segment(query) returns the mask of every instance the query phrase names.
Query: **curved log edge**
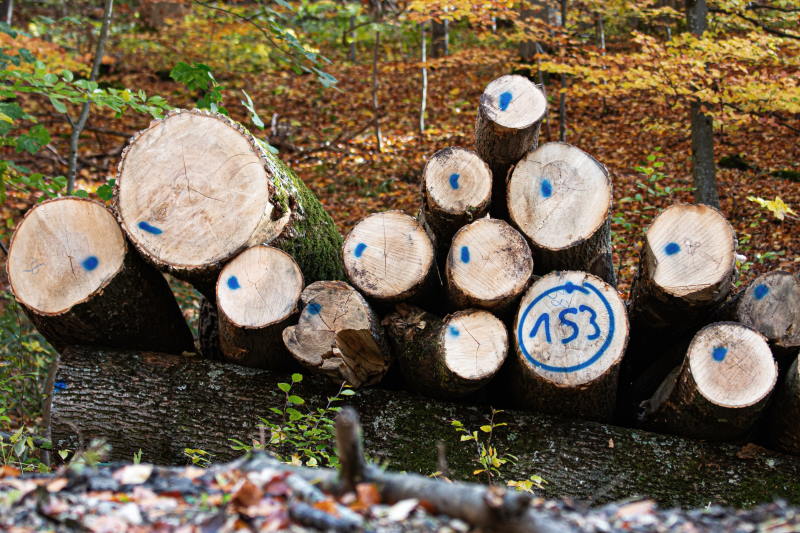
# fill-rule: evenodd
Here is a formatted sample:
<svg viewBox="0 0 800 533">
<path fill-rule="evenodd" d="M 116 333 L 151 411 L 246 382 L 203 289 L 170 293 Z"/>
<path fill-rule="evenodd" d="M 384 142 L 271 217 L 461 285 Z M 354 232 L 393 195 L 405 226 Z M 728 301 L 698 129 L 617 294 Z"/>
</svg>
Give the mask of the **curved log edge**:
<svg viewBox="0 0 800 533">
<path fill-rule="evenodd" d="M 199 448 L 215 454 L 216 462 L 231 459 L 239 453 L 229 447 L 230 438 L 248 441 L 258 435 L 258 416 L 268 416 L 270 407 L 282 406 L 285 400 L 276 383 L 289 379 L 286 375 L 195 358 L 159 354 L 70 348 L 64 351 L 56 378 L 52 406 L 52 439 L 56 449 L 76 449 L 94 437 L 104 437 L 113 446 L 112 459 L 128 460 L 141 448 L 145 462 L 184 464 L 183 448 Z M 638 495 L 652 498 L 664 505 L 703 506 L 711 502 L 742 507 L 779 498 L 795 503 L 800 502 L 800 459 L 750 446 L 715 444 L 583 421 L 560 419 L 527 412 L 508 411 L 498 420 L 509 424 L 496 431 L 492 441 L 500 452 L 518 456 L 516 464 L 505 466 L 504 477 L 522 480 L 535 473 L 548 481 L 545 492 L 548 497 L 570 497 L 598 504 Z M 472 430 L 485 423 L 489 408 L 434 401 L 402 392 L 368 388 L 350 399 L 361 415 L 366 448 L 373 460 L 388 463 L 390 468 L 427 474 L 437 471 L 437 442 L 445 442 L 450 471 L 453 478 L 469 479 L 476 466 L 474 444 L 461 442 L 450 424 L 455 418 Z M 307 377 L 296 392 L 316 406 L 337 389 L 327 382 Z"/>
</svg>

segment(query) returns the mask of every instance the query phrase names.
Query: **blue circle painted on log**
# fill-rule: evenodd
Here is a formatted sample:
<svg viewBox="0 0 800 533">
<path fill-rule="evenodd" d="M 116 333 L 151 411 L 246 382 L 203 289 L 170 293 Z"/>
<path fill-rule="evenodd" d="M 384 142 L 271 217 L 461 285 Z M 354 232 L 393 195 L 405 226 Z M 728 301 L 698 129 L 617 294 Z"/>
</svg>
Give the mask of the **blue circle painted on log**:
<svg viewBox="0 0 800 533">
<path fill-rule="evenodd" d="M 452 173 L 449 178 L 449 183 L 452 189 L 457 190 L 460 186 L 458 182 L 460 175 L 459 173 Z"/>
<path fill-rule="evenodd" d="M 229 277 L 227 281 L 227 285 L 230 289 L 235 290 L 239 289 L 241 286 L 239 282 L 237 276 L 233 275 Z"/>
<path fill-rule="evenodd" d="M 354 250 L 354 254 L 356 258 L 360 258 L 363 254 L 364 251 L 366 250 L 367 246 L 366 244 L 362 242 L 363 243 L 358 243 Z"/>
<path fill-rule="evenodd" d="M 713 349 L 712 354 L 713 359 L 718 362 L 722 362 L 725 358 L 729 350 L 725 347 L 719 346 Z"/>
<path fill-rule="evenodd" d="M 670 242 L 665 246 L 664 250 L 667 255 L 674 255 L 681 251 L 681 246 L 674 242 Z"/>
<path fill-rule="evenodd" d="M 507 91 L 501 93 L 499 97 L 499 106 L 502 111 L 506 111 L 512 100 L 513 96 L 511 92 Z"/>
<path fill-rule="evenodd" d="M 757 300 L 761 300 L 762 299 L 769 293 L 769 289 L 766 285 L 762 284 L 760 284 L 755 287 L 754 291 L 754 295 Z"/>
<path fill-rule="evenodd" d="M 452 336 L 456 337 L 460 335 L 460 332 L 458 328 L 454 326 L 449 326 L 448 331 Z"/>
<path fill-rule="evenodd" d="M 470 261 L 470 254 L 469 247 L 467 246 L 462 246 L 460 250 L 460 257 L 462 262 L 465 263 L 469 263 Z"/>
<path fill-rule="evenodd" d="M 544 198 L 548 198 L 552 196 L 553 190 L 552 183 L 546 178 L 542 180 L 540 186 L 540 190 L 541 194 Z"/>
<path fill-rule="evenodd" d="M 162 229 L 152 225 L 145 221 L 138 222 L 138 227 L 143 230 L 149 233 L 156 235 L 163 233 Z"/>
<path fill-rule="evenodd" d="M 310 314 L 314 315 L 318 315 L 319 314 L 321 310 L 321 305 L 316 302 L 312 302 L 307 305 L 307 309 L 309 313 Z"/>
<path fill-rule="evenodd" d="M 94 270 L 99 264 L 99 260 L 96 256 L 92 255 L 85 258 L 81 263 L 82 266 L 85 270 L 90 271 Z"/>
</svg>

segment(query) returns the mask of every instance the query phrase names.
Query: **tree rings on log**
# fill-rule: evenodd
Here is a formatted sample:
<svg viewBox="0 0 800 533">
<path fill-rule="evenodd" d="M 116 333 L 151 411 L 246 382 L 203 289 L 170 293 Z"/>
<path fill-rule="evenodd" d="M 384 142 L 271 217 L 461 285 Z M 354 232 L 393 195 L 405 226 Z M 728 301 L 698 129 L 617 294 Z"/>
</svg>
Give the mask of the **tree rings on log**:
<svg viewBox="0 0 800 533">
<path fill-rule="evenodd" d="M 544 93 L 527 78 L 517 75 L 505 75 L 491 82 L 485 89 L 481 97 L 476 125 L 476 149 L 481 158 L 488 163 L 493 175 L 492 210 L 493 216 L 500 218 L 506 215 L 506 182 L 509 168 L 516 163 L 537 144 L 540 124 L 546 113 L 547 103 Z"/>
<path fill-rule="evenodd" d="M 442 319 L 413 306 L 400 304 L 394 313 L 387 316 L 384 321 L 397 358 L 398 366 L 409 387 L 421 393 L 438 398 L 459 397 L 481 389 L 496 373 L 505 361 L 508 350 L 507 332 L 502 322 L 492 314 L 483 310 L 469 310 L 459 311 Z"/>
<path fill-rule="evenodd" d="M 334 281 L 321 281 L 310 284 L 300 295 L 304 306 L 297 325 L 287 327 L 283 333 L 284 343 L 291 353 L 303 366 L 339 381 L 344 380 L 356 387 L 378 383 L 388 370 L 391 362 L 390 354 L 379 319 L 362 295 L 347 283 Z"/>
<path fill-rule="evenodd" d="M 111 213 L 99 203 L 81 198 L 69 197 L 44 202 L 31 209 L 17 228 L 11 242 L 7 266 L 11 289 L 38 329 L 59 350 L 72 344 L 155 350 L 173 353 L 193 350 L 193 340 L 182 314 L 163 276 L 146 264 L 130 249 L 118 224 Z"/>
<path fill-rule="evenodd" d="M 292 360 L 282 340 L 283 331 L 298 314 L 298 304 L 303 287 L 303 276 L 296 262 L 284 251 L 268 246 L 255 246 L 244 251 L 225 266 L 220 275 L 216 289 L 219 323 L 220 347 L 226 360 L 247 366 L 272 369 L 287 369 Z"/>
<path fill-rule="evenodd" d="M 778 378 L 777 366 L 765 338 L 754 330 L 741 324 L 730 322 L 720 322 L 709 325 L 698 332 L 692 340 L 682 366 L 671 373 L 651 399 L 644 403 L 643 418 L 647 426 L 659 430 L 694 437 L 721 440 L 743 437 L 756 421 L 766 404 Z"/>
<path fill-rule="evenodd" d="M 789 357 L 796 355 L 800 344 L 800 280 L 796 275 L 782 271 L 773 271 L 758 276 L 739 297 L 736 309 L 736 320 L 762 333 L 770 343 L 776 356 Z"/>
<path fill-rule="evenodd" d="M 598 277 L 583 272 L 565 271 L 550 273 L 536 281 L 522 298 L 514 329 L 516 351 L 515 364 L 510 368 L 513 399 L 522 406 L 556 414 L 569 414 L 590 419 L 603 420 L 610 418 L 614 410 L 619 366 L 624 354 L 628 337 L 628 324 L 625 307 L 617 291 Z"/>
<path fill-rule="evenodd" d="M 436 238 L 437 247 L 442 248 L 446 251 L 455 232 L 463 226 L 485 215 L 490 207 L 492 187 L 492 174 L 487 164 L 473 151 L 455 147 L 450 147 L 436 152 L 427 162 L 423 171 L 423 209 L 424 221 L 433 232 Z"/>
<path fill-rule="evenodd" d="M 411 298 L 418 294 L 425 286 L 431 274 L 434 261 L 434 252 L 431 239 L 417 220 L 399 211 L 388 211 L 370 215 L 361 220 L 352 230 L 345 240 L 343 248 L 345 271 L 352 284 L 367 296 L 379 302 L 394 302 Z"/>
<path fill-rule="evenodd" d="M 768 429 L 770 443 L 779 450 L 800 456 L 800 359 L 795 358 L 776 395 L 770 409 L 770 415 Z"/>
<path fill-rule="evenodd" d="M 529 246 L 523 236 L 502 219 L 481 218 L 458 231 L 453 239 L 445 267 L 448 293 L 451 303 L 457 308 L 477 307 L 502 312 L 514 304 L 528 285 L 532 275 L 534 265 Z"/>
<path fill-rule="evenodd" d="M 615 285 L 608 217 L 612 199 L 612 186 L 607 169 L 590 155 L 571 145 L 559 141 L 545 144 L 530 152 L 516 165 L 508 183 L 508 208 L 510 220 L 531 240 L 537 272 L 543 274 L 556 270 L 577 270 L 589 272 Z"/>
</svg>

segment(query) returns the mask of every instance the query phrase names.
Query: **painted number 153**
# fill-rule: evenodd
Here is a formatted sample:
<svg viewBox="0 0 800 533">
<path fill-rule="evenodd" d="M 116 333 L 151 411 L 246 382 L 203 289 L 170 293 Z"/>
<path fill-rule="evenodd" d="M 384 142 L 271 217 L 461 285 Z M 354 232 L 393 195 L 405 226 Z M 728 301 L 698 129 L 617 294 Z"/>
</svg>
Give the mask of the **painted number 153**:
<svg viewBox="0 0 800 533">
<path fill-rule="evenodd" d="M 597 314 L 593 308 L 587 305 L 583 304 L 577 308 L 573 307 L 565 308 L 558 313 L 558 319 L 560 324 L 570 329 L 571 331 L 570 335 L 560 340 L 563 344 L 567 344 L 577 339 L 581 333 L 581 328 L 579 324 L 568 317 L 573 315 L 577 318 L 583 314 L 588 314 L 588 324 L 592 331 L 586 333 L 586 339 L 591 341 L 599 338 L 601 333 L 600 328 L 596 321 Z M 539 331 L 540 327 L 544 329 L 546 341 L 550 344 L 552 343 L 550 316 L 550 312 L 544 312 L 537 318 L 529 335 L 532 338 L 536 337 Z"/>
</svg>

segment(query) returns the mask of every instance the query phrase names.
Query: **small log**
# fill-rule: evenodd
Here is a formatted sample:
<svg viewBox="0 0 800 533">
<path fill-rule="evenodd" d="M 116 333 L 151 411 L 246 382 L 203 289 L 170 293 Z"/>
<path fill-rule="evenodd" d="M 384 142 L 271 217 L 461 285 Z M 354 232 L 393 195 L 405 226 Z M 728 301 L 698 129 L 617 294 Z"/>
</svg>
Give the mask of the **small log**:
<svg viewBox="0 0 800 533">
<path fill-rule="evenodd" d="M 59 351 L 72 344 L 161 351 L 171 353 L 194 351 L 192 335 L 164 277 L 142 261 L 129 245 L 112 214 L 101 204 L 87 199 L 68 197 L 43 202 L 30 210 L 16 229 L 10 245 L 7 266 L 10 285 L 16 298 L 43 336 Z"/>
<path fill-rule="evenodd" d="M 426 163 L 422 176 L 423 188 L 422 217 L 435 236 L 436 248 L 447 250 L 454 234 L 463 226 L 486 215 L 490 206 L 492 189 L 492 174 L 487 164 L 473 151 L 461 148 L 450 147 L 436 152 Z"/>
<path fill-rule="evenodd" d="M 599 278 L 585 272 L 566 271 L 550 273 L 536 281 L 522 298 L 515 324 L 516 354 L 508 370 L 512 398 L 516 404 L 548 413 L 575 416 L 597 420 L 609 420 L 614 411 L 619 367 L 626 348 L 629 330 L 625 307 L 616 289 Z"/>
<path fill-rule="evenodd" d="M 477 153 L 490 167 L 493 178 L 492 203 L 491 214 L 498 219 L 507 216 L 506 185 L 509 171 L 526 153 L 537 146 L 540 124 L 545 115 L 547 106 L 546 98 L 543 92 L 527 78 L 517 75 L 505 75 L 489 83 L 482 94 L 479 106 L 475 132 Z"/>
<path fill-rule="evenodd" d="M 448 294 L 451 304 L 457 308 L 478 307 L 501 313 L 512 308 L 530 282 L 534 265 L 530 248 L 523 236 L 506 222 L 498 219 L 482 218 L 460 229 L 453 239 L 445 267 Z"/>
<path fill-rule="evenodd" d="M 642 420 L 648 428 L 692 437 L 719 440 L 729 440 L 744 437 L 762 412 L 777 381 L 777 367 L 765 338 L 761 334 L 746 326 L 731 322 L 718 322 L 705 327 L 696 334 L 690 345 L 682 365 L 671 373 L 659 388 L 654 396 L 643 404 Z"/>
<path fill-rule="evenodd" d="M 379 319 L 361 294 L 347 283 L 334 281 L 321 281 L 310 284 L 302 293 L 300 297 L 304 307 L 296 326 L 289 326 L 283 332 L 283 340 L 289 351 L 299 363 L 313 371 L 324 374 L 338 381 L 344 380 L 355 387 L 371 385 L 380 381 L 389 369 L 391 357 Z"/>
<path fill-rule="evenodd" d="M 297 318 L 300 295 L 303 289 L 303 276 L 296 262 L 284 251 L 268 246 L 256 246 L 243 252 L 226 265 L 220 275 L 217 285 L 218 325 L 220 348 L 226 360 L 246 366 L 275 369 L 288 369 L 293 361 L 282 340 L 283 330 Z"/>
<path fill-rule="evenodd" d="M 124 231 L 144 258 L 161 270 L 190 282 L 210 300 L 214 300 L 214 284 L 223 265 L 246 248 L 259 244 L 268 244 L 286 251 L 297 261 L 307 281 L 343 278 L 340 252 L 341 238 L 332 220 L 315 197 L 292 172 L 241 125 L 223 115 L 200 110 L 175 110 L 134 136 L 123 152 L 119 165 L 115 193 L 115 210 Z"/>
<path fill-rule="evenodd" d="M 346 237 L 343 248 L 345 271 L 352 284 L 369 298 L 379 303 L 396 302 L 421 296 L 422 291 L 431 280 L 434 262 L 434 252 L 431 239 L 417 220 L 399 211 L 388 211 L 370 215 L 361 220 Z"/>
<path fill-rule="evenodd" d="M 508 183 L 508 210 L 511 221 L 531 240 L 537 274 L 544 274 L 558 270 L 574 270 L 590 272 L 612 285 L 617 285 L 613 266 L 609 216 L 612 197 L 612 184 L 606 167 L 584 151 L 563 142 L 551 142 L 540 146 L 526 155 L 515 167 Z"/>
<path fill-rule="evenodd" d="M 768 427 L 769 442 L 777 449 L 795 455 L 800 455 L 800 404 L 800 358 L 795 358 L 777 392 L 771 406 Z"/>
<path fill-rule="evenodd" d="M 383 320 L 396 355 L 398 367 L 408 386 L 412 389 L 429 396 L 441 398 L 455 398 L 477 391 L 489 382 L 502 366 L 508 351 L 508 341 L 506 329 L 502 322 L 489 312 L 481 310 L 468 310 L 456 312 L 442 319 L 415 307 L 401 304 L 397 306 L 397 310 Z"/>
</svg>

